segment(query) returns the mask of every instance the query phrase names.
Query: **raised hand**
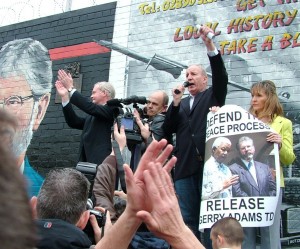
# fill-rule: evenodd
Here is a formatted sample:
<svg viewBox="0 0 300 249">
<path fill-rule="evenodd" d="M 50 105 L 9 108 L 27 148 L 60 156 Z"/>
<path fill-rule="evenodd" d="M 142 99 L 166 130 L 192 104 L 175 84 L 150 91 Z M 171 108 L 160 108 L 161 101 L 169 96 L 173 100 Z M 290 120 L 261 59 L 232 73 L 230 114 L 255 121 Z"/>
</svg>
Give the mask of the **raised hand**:
<svg viewBox="0 0 300 249">
<path fill-rule="evenodd" d="M 192 231 L 186 226 L 183 220 L 171 178 L 166 170 L 162 168 L 162 163 L 150 163 L 148 169 L 144 171 L 144 179 L 146 187 L 147 195 L 152 204 L 152 209 L 150 212 L 145 210 L 139 211 L 137 215 L 147 226 L 150 231 L 160 238 L 164 239 L 175 249 L 205 249 L 194 235 Z"/>
<path fill-rule="evenodd" d="M 61 81 L 57 80 L 55 84 L 56 89 L 58 94 L 59 94 L 62 99 L 63 102 L 65 102 L 69 100 L 69 95 L 68 91 L 64 86 Z"/>
<path fill-rule="evenodd" d="M 67 90 L 72 88 L 74 87 L 74 83 L 72 77 L 70 73 L 66 73 L 64 70 L 60 69 L 58 72 L 58 79 L 63 85 Z"/>
<path fill-rule="evenodd" d="M 181 99 L 184 93 L 185 89 L 183 85 L 178 85 L 177 87 L 172 90 L 173 100 L 174 106 L 178 106 L 181 101 Z"/>
<path fill-rule="evenodd" d="M 124 165 L 125 174 L 126 178 L 127 196 L 127 206 L 131 211 L 135 213 L 141 210 L 146 210 L 150 211 L 152 209 L 152 205 L 150 201 L 147 197 L 146 192 L 144 181 L 144 171 L 148 169 L 151 165 L 151 163 L 157 163 L 162 166 L 163 164 L 165 172 L 170 172 L 174 166 L 178 158 L 172 157 L 169 161 L 168 158 L 173 149 L 173 146 L 169 144 L 166 147 L 167 141 L 163 138 L 160 142 L 154 140 L 149 146 L 146 151 L 143 155 L 139 163 L 136 171 L 134 175 L 128 165 Z"/>
<path fill-rule="evenodd" d="M 208 51 L 213 51 L 215 50 L 215 46 L 212 39 L 211 39 L 206 35 L 211 32 L 212 33 L 214 33 L 212 29 L 204 25 L 203 25 L 201 26 L 200 27 L 200 35 L 203 41 L 206 46 Z"/>
<path fill-rule="evenodd" d="M 123 151 L 124 147 L 125 149 L 126 143 L 126 139 L 125 130 L 123 124 L 120 128 L 120 131 L 119 131 L 117 123 L 115 123 L 114 126 L 114 138 L 117 142 L 119 145 L 120 151 Z"/>
</svg>

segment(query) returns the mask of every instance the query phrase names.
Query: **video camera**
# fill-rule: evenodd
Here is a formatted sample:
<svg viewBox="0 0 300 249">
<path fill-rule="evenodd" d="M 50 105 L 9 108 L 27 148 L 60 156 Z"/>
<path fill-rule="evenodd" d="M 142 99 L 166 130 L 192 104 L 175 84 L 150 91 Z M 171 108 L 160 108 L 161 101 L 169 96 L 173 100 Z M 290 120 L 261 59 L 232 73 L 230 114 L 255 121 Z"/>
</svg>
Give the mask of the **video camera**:
<svg viewBox="0 0 300 249">
<path fill-rule="evenodd" d="M 127 143 L 130 144 L 137 144 L 142 142 L 143 140 L 142 138 L 140 129 L 133 114 L 133 110 L 128 107 L 122 108 L 120 106 L 124 107 L 124 105 L 128 105 L 133 104 L 133 107 L 137 109 L 140 115 L 141 119 L 145 118 L 145 114 L 141 108 L 139 108 L 138 104 L 144 104 L 148 103 L 146 97 L 134 95 L 124 99 L 112 99 L 108 101 L 107 100 L 107 105 L 110 106 L 119 106 L 119 107 L 115 113 L 115 120 L 117 123 L 119 130 L 122 125 L 123 125 L 125 129 L 125 134 L 127 139 Z"/>
</svg>

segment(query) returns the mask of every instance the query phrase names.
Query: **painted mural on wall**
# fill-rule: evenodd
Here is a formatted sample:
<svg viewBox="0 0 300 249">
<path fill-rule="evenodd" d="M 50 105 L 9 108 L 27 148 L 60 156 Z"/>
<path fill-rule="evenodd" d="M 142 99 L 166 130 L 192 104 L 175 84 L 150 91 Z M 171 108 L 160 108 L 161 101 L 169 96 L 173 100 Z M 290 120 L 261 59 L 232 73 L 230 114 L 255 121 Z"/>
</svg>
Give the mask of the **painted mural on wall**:
<svg viewBox="0 0 300 249">
<path fill-rule="evenodd" d="M 49 105 L 52 81 L 52 63 L 49 56 L 48 50 L 41 42 L 28 38 L 11 41 L 3 45 L 0 51 L 0 84 L 1 94 L 0 98 L 2 101 L 3 108 L 17 117 L 19 125 L 13 143 L 13 151 L 18 161 L 18 165 L 28 178 L 29 182 L 29 192 L 30 196 L 37 195 L 43 179 L 31 166 L 29 161 L 26 155 L 27 149 L 32 139 L 34 133 L 38 128 L 43 119 Z"/>
<path fill-rule="evenodd" d="M 78 89 L 88 98 L 94 84 L 98 81 L 107 81 L 110 62 L 110 50 L 97 44 L 93 40 L 100 37 L 106 39 L 112 36 L 116 3 L 114 3 L 76 11 L 70 13 L 58 15 L 0 28 L 0 106 L 17 117 L 19 125 L 13 144 L 13 150 L 18 161 L 18 165 L 23 173 L 27 177 L 30 196 L 37 195 L 45 175 L 51 168 L 68 167 L 74 167 L 78 160 L 78 150 L 81 131 L 73 131 L 69 128 L 64 120 L 61 103 L 55 103 L 56 94 L 53 83 L 57 78 L 58 69 L 64 69 L 73 64 L 81 65 L 80 70 L 80 79 L 83 85 Z M 104 29 L 105 23 L 110 27 Z"/>
<path fill-rule="evenodd" d="M 185 68 L 191 64 L 202 64 L 210 71 L 206 50 L 199 36 L 198 25 L 204 24 L 209 26 L 215 31 L 215 42 L 223 56 L 229 76 L 230 82 L 226 104 L 237 104 L 247 110 L 250 103 L 250 96 L 249 89 L 253 82 L 269 79 L 275 82 L 286 116 L 293 122 L 294 148 L 297 158 L 291 166 L 285 168 L 285 181 L 286 185 L 282 209 L 282 221 L 281 236 L 283 245 L 300 245 L 300 211 L 299 203 L 300 177 L 299 171 L 300 167 L 299 145 L 300 141 L 300 105 L 299 101 L 300 73 L 299 67 L 300 57 L 300 20 L 298 11 L 300 6 L 298 0 L 276 0 L 272 1 L 258 0 L 243 0 L 233 1 L 211 0 L 157 0 L 151 1 L 132 0 L 129 21 L 128 41 L 119 35 L 115 33 L 112 44 L 105 44 L 118 53 L 118 59 L 121 54 L 128 59 L 123 66 L 126 74 L 125 89 L 125 95 L 146 95 L 156 89 L 166 90 L 171 95 L 171 89 L 185 81 Z M 119 64 L 118 68 L 112 67 L 110 71 L 110 79 L 123 67 Z"/>
</svg>

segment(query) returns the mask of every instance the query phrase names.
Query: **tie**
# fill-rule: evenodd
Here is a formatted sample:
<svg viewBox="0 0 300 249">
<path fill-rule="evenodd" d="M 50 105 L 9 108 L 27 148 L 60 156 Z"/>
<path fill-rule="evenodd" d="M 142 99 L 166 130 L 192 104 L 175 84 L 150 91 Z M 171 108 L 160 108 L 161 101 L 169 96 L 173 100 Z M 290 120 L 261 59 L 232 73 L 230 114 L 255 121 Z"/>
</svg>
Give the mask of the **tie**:
<svg viewBox="0 0 300 249">
<path fill-rule="evenodd" d="M 225 174 L 226 172 L 225 166 L 221 163 L 218 165 L 219 170 L 223 173 Z"/>
<path fill-rule="evenodd" d="M 249 162 L 247 168 L 248 166 L 248 170 L 250 170 L 251 165 L 252 167 L 252 162 L 251 161 Z"/>
</svg>

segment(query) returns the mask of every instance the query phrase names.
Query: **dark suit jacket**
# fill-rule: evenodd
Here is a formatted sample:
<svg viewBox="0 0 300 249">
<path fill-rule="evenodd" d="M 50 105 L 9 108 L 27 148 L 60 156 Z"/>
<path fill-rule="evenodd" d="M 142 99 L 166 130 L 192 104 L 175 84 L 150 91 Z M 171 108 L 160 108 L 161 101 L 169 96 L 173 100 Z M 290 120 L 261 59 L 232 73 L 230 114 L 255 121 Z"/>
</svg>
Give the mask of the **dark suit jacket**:
<svg viewBox="0 0 300 249">
<path fill-rule="evenodd" d="M 271 173 L 271 171 L 268 165 L 255 161 L 254 160 L 254 165 L 256 170 L 256 174 L 258 185 L 258 187 L 253 177 L 244 164 L 239 158 L 237 161 L 229 167 L 232 173 L 239 176 L 239 182 L 232 186 L 233 197 L 240 197 L 263 196 L 276 196 L 276 184 L 274 179 Z"/>
<path fill-rule="evenodd" d="M 155 140 L 159 141 L 164 138 L 167 139 L 168 142 L 172 144 L 172 136 L 168 137 L 166 136 L 162 127 L 165 119 L 165 113 L 162 113 L 155 115 L 152 119 L 148 119 L 149 129 L 150 130 L 152 134 L 151 135 L 147 140 L 147 141 L 142 142 L 137 151 L 136 149 L 136 145 L 134 146 L 128 146 L 131 151 L 131 160 L 130 165 L 133 170 L 136 170 L 138 162 L 139 162 L 140 158 L 150 144 L 153 140 L 153 136 Z"/>
<path fill-rule="evenodd" d="M 113 124 L 114 117 L 113 116 L 113 109 L 105 105 L 97 105 L 93 103 L 87 98 L 82 96 L 79 92 L 75 91 L 72 96 L 69 103 L 63 108 L 63 111 L 67 124 L 72 128 L 78 129 L 82 130 L 79 155 L 79 161 L 101 164 L 106 157 L 111 153 L 111 128 Z M 86 117 L 81 117 L 76 114 L 72 107 L 72 103 L 73 104 L 83 111 L 88 114 Z"/>
<path fill-rule="evenodd" d="M 227 92 L 228 76 L 221 55 L 219 54 L 209 58 L 212 72 L 212 86 L 202 92 L 198 93 L 195 97 L 192 109 L 190 112 L 189 101 L 189 97 L 182 99 L 180 104 L 178 107 L 174 107 L 172 102 L 167 111 L 165 122 L 163 126 L 165 134 L 176 133 L 176 148 L 174 153 L 178 160 L 175 167 L 175 180 L 181 179 L 193 175 L 198 174 L 202 180 L 203 168 L 203 162 L 198 162 L 195 144 L 202 158 L 204 159 L 205 151 L 206 129 L 206 121 L 207 115 L 211 106 L 220 106 L 224 105 Z M 190 124 L 191 130 L 189 127 Z"/>
</svg>

